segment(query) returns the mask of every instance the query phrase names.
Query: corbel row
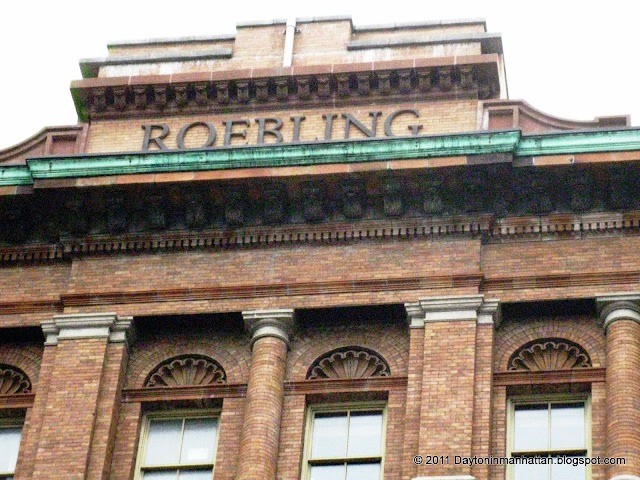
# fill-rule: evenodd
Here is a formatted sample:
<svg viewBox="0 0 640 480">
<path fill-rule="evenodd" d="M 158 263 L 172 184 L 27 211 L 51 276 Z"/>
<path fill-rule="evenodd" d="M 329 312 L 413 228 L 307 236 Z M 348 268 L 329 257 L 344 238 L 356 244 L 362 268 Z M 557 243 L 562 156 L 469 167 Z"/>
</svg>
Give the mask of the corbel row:
<svg viewBox="0 0 640 480">
<path fill-rule="evenodd" d="M 320 102 L 330 99 L 376 96 L 431 94 L 435 96 L 466 92 L 475 94 L 484 99 L 491 97 L 497 87 L 478 66 L 465 65 L 401 69 L 384 71 L 349 72 L 247 79 L 200 81 L 180 83 L 101 86 L 78 88 L 77 92 L 92 118 L 116 116 L 126 112 L 130 115 L 136 112 L 176 112 L 245 105 Z"/>
</svg>

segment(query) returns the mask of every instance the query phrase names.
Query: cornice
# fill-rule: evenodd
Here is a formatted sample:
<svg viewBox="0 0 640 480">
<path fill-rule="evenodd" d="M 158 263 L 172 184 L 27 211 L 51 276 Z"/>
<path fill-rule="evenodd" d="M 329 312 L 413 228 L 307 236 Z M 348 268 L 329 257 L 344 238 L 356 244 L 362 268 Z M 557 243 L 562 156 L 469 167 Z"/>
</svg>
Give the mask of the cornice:
<svg viewBox="0 0 640 480">
<path fill-rule="evenodd" d="M 52 311 L 47 305 L 28 301 L 21 302 L 20 312 L 51 315 L 65 308 L 100 307 L 107 309 L 118 309 L 120 305 L 157 304 L 172 302 L 189 302 L 257 299 L 269 297 L 287 299 L 306 296 L 325 295 L 357 294 L 371 292 L 399 292 L 454 289 L 463 288 L 490 296 L 522 298 L 517 290 L 534 287 L 541 292 L 547 289 L 590 287 L 583 290 L 582 298 L 593 298 L 593 287 L 597 286 L 603 289 L 620 285 L 638 285 L 640 281 L 640 271 L 624 272 L 607 271 L 590 274 L 570 273 L 562 276 L 563 282 L 557 282 L 557 275 L 502 278 L 502 286 L 498 286 L 491 278 L 485 279 L 482 273 L 455 276 L 378 279 L 366 279 L 348 282 L 320 282 L 253 285 L 242 285 L 234 287 L 202 287 L 102 292 L 82 292 L 62 295 L 57 303 L 58 308 Z M 411 312 L 411 328 L 423 328 L 425 316 L 418 303 L 404 305 L 409 308 L 416 306 Z M 16 315 L 16 303 L 0 303 L 0 316 Z M 25 325 L 38 325 L 37 320 L 28 320 Z M 540 298 L 557 298 L 551 289 L 550 297 L 544 296 Z"/>
<path fill-rule="evenodd" d="M 305 224 L 296 226 L 209 230 L 200 231 L 154 232 L 118 235 L 98 235 L 81 238 L 66 238 L 54 243 L 30 243 L 22 245 L 0 245 L 0 263 L 44 261 L 67 261 L 77 256 L 149 252 L 166 252 L 202 249 L 255 248 L 278 244 L 318 244 L 424 238 L 432 239 L 471 238 L 485 243 L 531 241 L 549 239 L 573 239 L 591 236 L 618 236 L 624 232 L 635 233 L 640 229 L 640 210 L 622 214 L 576 215 L 559 215 L 552 217 L 513 218 L 498 220 L 491 215 L 442 219 L 414 219 L 341 224 L 309 225 Z M 487 290 L 511 290 L 539 286 L 549 288 L 583 285 L 601 285 L 635 283 L 640 276 L 640 272 L 605 272 L 606 281 L 602 281 L 599 273 L 582 275 L 578 277 L 563 274 L 528 277 L 506 277 L 486 279 Z M 12 308 L 31 308 L 18 305 Z"/>
<path fill-rule="evenodd" d="M 518 130 L 425 136 L 177 151 L 30 158 L 24 167 L 0 167 L 0 180 L 2 172 L 28 171 L 35 184 L 33 195 L 8 195 L 0 199 L 0 261 L 59 259 L 75 255 L 126 251 L 151 251 L 281 243 L 351 241 L 384 238 L 436 237 L 452 235 L 478 237 L 484 241 L 569 235 L 605 234 L 638 228 L 640 221 L 640 198 L 636 187 L 640 174 L 640 161 L 538 167 L 520 166 L 509 158 L 523 138 Z M 640 141 L 640 128 L 615 131 L 555 135 L 560 140 L 578 138 L 591 148 L 598 141 L 601 149 L 620 148 L 637 148 Z M 138 175 L 139 185 L 122 186 L 125 177 L 110 187 L 75 188 L 94 185 L 93 179 L 117 178 Z M 173 184 L 149 181 L 148 173 L 174 178 L 179 174 L 185 177 Z M 233 169 L 233 175 L 219 175 Z"/>
<path fill-rule="evenodd" d="M 11 165 L 7 166 L 0 166 L 0 186 L 16 186 L 33 185 L 33 177 L 29 167 L 22 165 Z"/>
<path fill-rule="evenodd" d="M 513 152 L 520 138 L 520 131 L 488 131 L 445 135 L 440 135 L 289 144 L 218 148 L 202 150 L 143 152 L 138 153 L 106 154 L 33 158 L 27 160 L 27 167 L 33 180 L 167 172 L 186 171 L 222 170 L 238 168 L 280 167 L 342 163 L 355 163 L 451 156 L 492 154 Z M 0 167 L 0 180 L 3 171 Z"/>
<path fill-rule="evenodd" d="M 291 108 L 310 105 L 325 105 L 329 102 L 347 101 L 352 104 L 357 99 L 386 101 L 407 98 L 449 98 L 467 95 L 477 98 L 493 98 L 499 91 L 498 54 L 477 55 L 349 64 L 316 65 L 286 68 L 254 69 L 231 71 L 215 71 L 146 76 L 89 78 L 72 82 L 71 89 L 79 118 L 89 120 L 174 114 L 207 113 L 221 109 L 225 111 L 241 111 L 248 108 Z"/>
<path fill-rule="evenodd" d="M 33 185 L 35 180 L 158 173 L 208 171 L 263 167 L 274 168 L 284 167 L 377 162 L 431 158 L 435 157 L 474 156 L 505 154 L 514 156 L 512 161 L 515 166 L 525 165 L 527 158 L 549 155 L 606 152 L 631 152 L 640 150 L 640 127 L 624 129 L 566 132 L 538 135 L 522 135 L 520 130 L 496 131 L 483 131 L 453 134 L 288 144 L 275 144 L 176 151 L 164 151 L 34 157 L 27 160 L 27 165 L 0 166 L 0 186 L 16 186 Z M 477 161 L 472 158 L 468 159 L 469 164 L 483 163 L 482 156 Z"/>
<path fill-rule="evenodd" d="M 616 285 L 635 284 L 640 283 L 640 271 L 636 270 L 632 271 L 617 271 L 582 273 L 576 273 L 556 274 L 529 276 L 518 276 L 485 278 L 482 283 L 482 291 L 490 291 L 517 290 L 538 288 L 556 288 L 581 287 L 603 285 Z"/>
<path fill-rule="evenodd" d="M 613 152 L 633 150 L 640 150 L 640 129 L 636 127 L 611 130 L 604 130 L 576 131 L 523 136 L 519 142 L 514 153 L 518 157 L 601 152 Z"/>
<path fill-rule="evenodd" d="M 59 313 L 63 313 L 64 307 L 59 299 L 54 300 L 30 301 L 0 302 L 0 315 L 11 315 L 44 312 Z"/>
<path fill-rule="evenodd" d="M 76 306 L 105 305 L 158 302 L 214 300 L 250 298 L 302 296 L 308 295 L 354 293 L 376 291 L 396 291 L 432 288 L 458 288 L 463 287 L 478 288 L 483 277 L 479 274 L 462 275 L 390 278 L 386 279 L 368 279 L 348 281 L 293 283 L 284 283 L 230 287 L 216 286 L 218 287 L 174 289 L 147 291 L 111 292 L 103 294 L 93 292 L 87 293 L 66 294 L 62 296 L 62 302 L 67 307 Z"/>
<path fill-rule="evenodd" d="M 32 301 L 0 303 L 0 315 L 12 315 L 24 313 L 61 313 L 65 307 L 78 307 L 189 301 L 213 301 L 233 299 L 249 299 L 253 298 L 351 294 L 366 292 L 384 291 L 388 292 L 433 289 L 450 289 L 469 288 L 488 295 L 500 295 L 505 292 L 534 288 L 539 290 L 546 289 L 590 287 L 599 286 L 603 288 L 619 285 L 636 285 L 640 283 L 640 270 L 626 272 L 610 271 L 587 273 L 569 273 L 562 275 L 546 275 L 505 277 L 498 279 L 484 277 L 481 273 L 455 276 L 394 278 L 382 280 L 378 279 L 365 279 L 356 281 L 344 282 L 284 283 L 275 285 L 271 284 L 229 287 L 194 287 L 178 289 L 127 291 L 113 291 L 104 293 L 88 292 L 84 293 L 64 294 L 55 302 L 36 302 Z M 425 315 L 418 302 L 405 304 L 412 328 L 420 328 L 424 326 Z"/>
</svg>

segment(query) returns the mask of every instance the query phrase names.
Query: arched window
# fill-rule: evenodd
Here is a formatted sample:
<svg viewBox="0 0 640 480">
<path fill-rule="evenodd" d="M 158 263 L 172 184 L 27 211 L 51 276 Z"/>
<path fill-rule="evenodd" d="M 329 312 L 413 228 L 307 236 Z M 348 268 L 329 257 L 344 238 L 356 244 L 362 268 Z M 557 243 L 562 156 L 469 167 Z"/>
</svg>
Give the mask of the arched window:
<svg viewBox="0 0 640 480">
<path fill-rule="evenodd" d="M 303 476 L 305 480 L 316 478 L 380 478 L 383 467 L 385 447 L 386 402 L 381 401 L 338 403 L 310 405 L 307 411 L 307 435 L 305 440 Z M 307 372 L 307 380 L 336 379 L 358 379 L 390 376 L 391 372 L 388 363 L 379 353 L 363 347 L 355 346 L 348 346 L 328 351 L 314 361 Z"/>
<path fill-rule="evenodd" d="M 512 395 L 508 402 L 508 419 L 507 452 L 510 457 L 523 459 L 534 456 L 547 459 L 547 463 L 531 464 L 522 462 L 509 467 L 507 479 L 512 480 L 534 478 L 542 480 L 552 478 L 561 478 L 569 480 L 586 480 L 587 471 L 582 463 L 576 466 L 562 462 L 567 457 L 575 457 L 577 462 L 590 454 L 590 396 L 588 392 L 526 395 Z M 590 368 L 592 364 L 590 357 L 584 348 L 574 342 L 560 338 L 545 338 L 532 341 L 520 347 L 511 357 L 508 364 L 509 371 L 540 373 Z"/>
<path fill-rule="evenodd" d="M 0 478 L 5 478 L 12 479 L 17 462 L 22 430 L 23 418 L 0 418 Z M 24 372 L 15 366 L 0 364 L 0 395 L 10 395 L 29 394 L 32 390 L 32 385 L 30 380 Z"/>
<path fill-rule="evenodd" d="M 143 480 L 149 478 L 176 478 L 211 479 L 215 466 L 220 416 L 220 409 L 193 409 L 189 410 L 152 411 L 145 415 L 142 427 L 135 480 Z M 227 383 L 227 377 L 222 365 L 205 355 L 187 354 L 170 358 L 160 363 L 150 372 L 143 385 L 148 388 L 160 387 L 169 388 L 207 386 Z"/>
</svg>

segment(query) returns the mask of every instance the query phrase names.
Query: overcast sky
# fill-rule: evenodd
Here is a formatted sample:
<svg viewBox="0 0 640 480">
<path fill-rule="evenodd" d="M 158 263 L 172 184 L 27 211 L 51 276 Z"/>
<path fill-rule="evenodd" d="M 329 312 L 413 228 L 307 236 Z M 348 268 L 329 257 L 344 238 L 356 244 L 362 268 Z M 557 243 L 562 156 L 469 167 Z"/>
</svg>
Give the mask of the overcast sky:
<svg viewBox="0 0 640 480">
<path fill-rule="evenodd" d="M 0 50 L 2 60 L 0 74 L 0 108 L 3 118 L 0 134 L 0 149 L 20 142 L 46 126 L 76 124 L 77 118 L 69 91 L 70 81 L 81 77 L 78 65 L 79 58 L 106 57 L 106 43 L 117 40 L 233 33 L 236 22 L 302 16 L 352 15 L 355 25 L 485 17 L 489 31 L 502 34 L 510 98 L 522 99 L 549 114 L 569 119 L 588 120 L 597 116 L 632 114 L 632 125 L 640 125 L 640 112 L 637 2 L 617 0 L 593 2 L 566 0 L 523 2 L 502 0 L 374 1 L 323 0 L 319 2 L 280 0 L 197 1 L 193 0 L 111 0 L 107 2 L 70 0 L 46 1 L 23 0 L 3 3 L 0 9 Z"/>
</svg>

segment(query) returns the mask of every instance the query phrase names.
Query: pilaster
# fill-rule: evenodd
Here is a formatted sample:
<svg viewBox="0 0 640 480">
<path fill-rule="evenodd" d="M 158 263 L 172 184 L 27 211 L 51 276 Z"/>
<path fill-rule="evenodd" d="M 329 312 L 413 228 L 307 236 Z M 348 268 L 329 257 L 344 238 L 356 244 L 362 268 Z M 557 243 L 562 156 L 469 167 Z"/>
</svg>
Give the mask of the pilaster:
<svg viewBox="0 0 640 480">
<path fill-rule="evenodd" d="M 409 356 L 407 370 L 408 377 L 405 415 L 405 429 L 404 434 L 402 479 L 407 480 L 413 478 L 417 473 L 418 466 L 413 461 L 414 456 L 419 454 L 420 429 L 416 427 L 421 424 L 420 420 L 424 358 L 425 314 L 419 302 L 405 303 L 409 330 Z"/>
<path fill-rule="evenodd" d="M 413 375 L 419 390 L 415 392 L 408 391 L 407 408 L 407 424 L 419 425 L 417 440 L 408 431 L 405 435 L 405 460 L 415 455 L 425 455 L 450 456 L 450 464 L 421 465 L 403 472 L 403 478 L 466 480 L 473 479 L 471 466 L 453 465 L 453 456 L 458 455 L 470 457 L 474 454 L 488 454 L 490 438 L 485 433 L 490 430 L 491 373 L 494 325 L 499 321 L 499 302 L 495 300 L 485 300 L 483 294 L 424 298 L 416 302 L 405 304 L 410 325 L 410 349 L 409 386 Z M 489 474 L 482 469 L 478 478 L 487 479 Z M 420 360 L 415 366 L 410 363 L 416 359 Z M 447 438 L 447 442 L 442 443 L 442 438 Z M 416 397 L 410 400 L 411 393 Z"/>
<path fill-rule="evenodd" d="M 45 353 L 51 358 L 51 368 L 48 378 L 46 406 L 41 419 L 39 439 L 32 479 L 44 480 L 64 478 L 71 480 L 100 479 L 109 474 L 104 470 L 109 463 L 109 445 L 113 438 L 115 413 L 118 403 L 117 398 L 126 357 L 127 340 L 131 330 L 131 317 L 120 317 L 114 313 L 59 315 L 41 323 L 46 339 Z"/>
</svg>

